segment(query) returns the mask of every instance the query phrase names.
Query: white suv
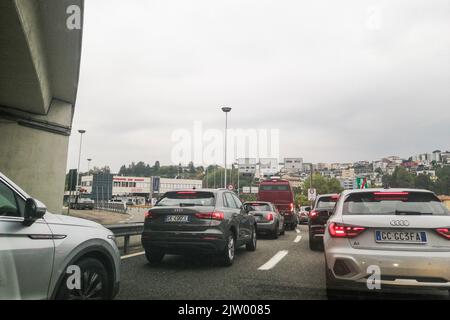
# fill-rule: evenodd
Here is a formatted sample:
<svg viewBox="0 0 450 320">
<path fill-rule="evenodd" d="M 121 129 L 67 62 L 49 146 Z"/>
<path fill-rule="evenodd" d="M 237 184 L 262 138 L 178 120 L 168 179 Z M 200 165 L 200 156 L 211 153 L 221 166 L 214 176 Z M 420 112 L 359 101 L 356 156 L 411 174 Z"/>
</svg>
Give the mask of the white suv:
<svg viewBox="0 0 450 320">
<path fill-rule="evenodd" d="M 111 232 L 99 224 L 87 220 L 66 216 L 50 214 L 41 202 L 32 198 L 0 172 L 0 299 L 111 299 L 117 294 L 120 280 L 120 255 Z"/>
<path fill-rule="evenodd" d="M 341 297 L 343 289 L 358 289 L 369 290 L 399 288 L 423 288 L 450 289 L 450 212 L 432 192 L 426 190 L 408 189 L 362 189 L 358 190 L 343 191 L 337 203 L 334 212 L 327 223 L 324 239 L 326 266 L 326 280 L 327 292 L 330 297 Z"/>
</svg>

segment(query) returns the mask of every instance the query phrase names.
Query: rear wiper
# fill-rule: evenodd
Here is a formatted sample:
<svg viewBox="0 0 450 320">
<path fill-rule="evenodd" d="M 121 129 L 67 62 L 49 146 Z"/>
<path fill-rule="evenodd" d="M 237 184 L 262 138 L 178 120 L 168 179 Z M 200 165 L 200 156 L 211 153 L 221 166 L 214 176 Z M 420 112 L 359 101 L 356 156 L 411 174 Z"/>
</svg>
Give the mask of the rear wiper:
<svg viewBox="0 0 450 320">
<path fill-rule="evenodd" d="M 396 210 L 395 213 L 397 215 L 432 215 L 432 213 L 426 213 L 418 211 L 408 211 L 400 210 Z"/>
</svg>

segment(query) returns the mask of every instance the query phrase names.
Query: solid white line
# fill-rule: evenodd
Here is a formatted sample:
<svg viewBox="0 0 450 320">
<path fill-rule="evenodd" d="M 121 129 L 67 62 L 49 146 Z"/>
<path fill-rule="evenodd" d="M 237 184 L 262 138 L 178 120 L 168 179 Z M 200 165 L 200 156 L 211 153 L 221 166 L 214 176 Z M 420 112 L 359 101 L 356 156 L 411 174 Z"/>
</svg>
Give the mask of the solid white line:
<svg viewBox="0 0 450 320">
<path fill-rule="evenodd" d="M 138 256 L 145 254 L 144 250 L 143 252 L 140 252 L 132 254 L 121 256 L 121 259 L 125 259 Z"/>
<path fill-rule="evenodd" d="M 270 259 L 270 260 L 260 267 L 259 266 L 258 270 L 269 270 L 276 266 L 288 253 L 288 251 L 287 250 L 283 250 L 278 252 Z"/>
<path fill-rule="evenodd" d="M 300 242 L 300 241 L 302 238 L 302 236 L 300 235 L 296 237 L 294 241 L 296 243 Z"/>
</svg>

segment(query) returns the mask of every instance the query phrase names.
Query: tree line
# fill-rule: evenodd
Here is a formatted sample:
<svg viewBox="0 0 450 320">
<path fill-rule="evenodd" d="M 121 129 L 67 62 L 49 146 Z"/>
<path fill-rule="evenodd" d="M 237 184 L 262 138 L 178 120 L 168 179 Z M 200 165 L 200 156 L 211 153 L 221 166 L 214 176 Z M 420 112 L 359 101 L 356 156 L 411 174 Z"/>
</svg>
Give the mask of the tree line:
<svg viewBox="0 0 450 320">
<path fill-rule="evenodd" d="M 415 174 L 408 171 L 403 167 L 397 167 L 391 175 L 383 175 L 382 179 L 383 185 L 393 188 L 416 188 L 429 190 L 434 192 L 438 195 L 450 195 L 450 166 L 444 166 L 435 168 L 436 177 L 434 179 L 431 175 L 425 174 Z"/>
</svg>

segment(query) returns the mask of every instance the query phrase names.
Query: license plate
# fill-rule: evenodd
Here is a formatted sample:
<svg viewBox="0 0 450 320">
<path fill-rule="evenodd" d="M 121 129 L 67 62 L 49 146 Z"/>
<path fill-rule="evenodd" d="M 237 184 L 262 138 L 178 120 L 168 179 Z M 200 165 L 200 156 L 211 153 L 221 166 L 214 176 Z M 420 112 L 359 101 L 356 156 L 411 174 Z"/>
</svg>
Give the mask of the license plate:
<svg viewBox="0 0 450 320">
<path fill-rule="evenodd" d="M 254 216 L 256 222 L 260 221 L 261 219 L 261 217 L 259 216 Z"/>
<path fill-rule="evenodd" d="M 178 222 L 182 223 L 189 222 L 189 216 L 187 215 L 170 215 L 166 216 L 165 222 Z"/>
<path fill-rule="evenodd" d="M 383 243 L 427 243 L 427 237 L 426 232 L 422 231 L 388 231 L 378 230 L 375 232 L 376 238 L 376 242 Z"/>
</svg>

